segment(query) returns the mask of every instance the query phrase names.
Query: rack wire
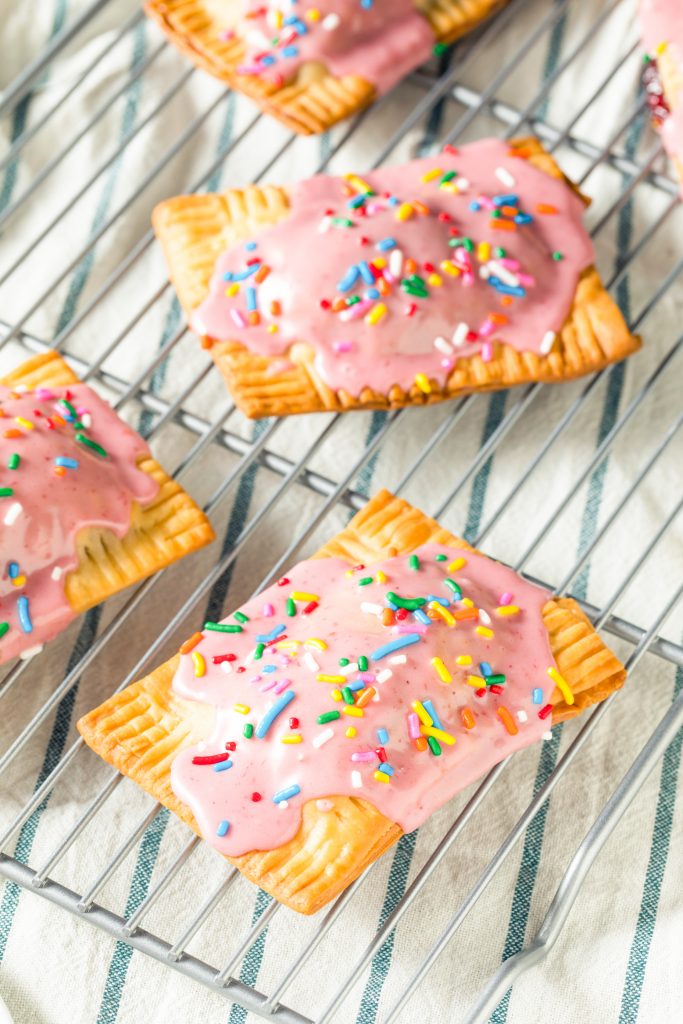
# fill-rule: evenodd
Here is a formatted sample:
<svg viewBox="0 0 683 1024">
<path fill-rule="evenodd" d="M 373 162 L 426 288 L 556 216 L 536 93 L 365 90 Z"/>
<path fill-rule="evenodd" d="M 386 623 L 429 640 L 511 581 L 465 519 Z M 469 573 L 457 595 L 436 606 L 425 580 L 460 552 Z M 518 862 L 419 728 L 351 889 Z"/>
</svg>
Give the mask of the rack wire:
<svg viewBox="0 0 683 1024">
<path fill-rule="evenodd" d="M 679 454 L 682 417 L 669 383 L 679 376 L 683 335 L 675 337 L 672 299 L 683 268 L 683 255 L 668 247 L 679 201 L 656 138 L 645 130 L 645 97 L 636 91 L 638 51 L 630 0 L 611 0 L 571 21 L 567 0 L 516 0 L 433 68 L 424 69 L 373 108 L 319 142 L 294 138 L 182 62 L 131 2 L 118 29 L 75 75 L 68 75 L 40 117 L 16 118 L 68 59 L 73 44 L 111 13 L 111 0 L 95 0 L 63 28 L 0 96 L 0 112 L 10 123 L 11 144 L 0 164 L 0 172 L 13 181 L 0 215 L 8 257 L 0 276 L 5 287 L 0 355 L 10 366 L 27 353 L 56 348 L 124 414 L 140 424 L 156 452 L 174 454 L 172 469 L 227 532 L 222 550 L 200 556 L 196 568 L 168 569 L 107 606 L 101 631 L 92 617 L 63 674 L 50 653 L 17 664 L 0 681 L 0 701 L 12 729 L 0 762 L 3 792 L 21 792 L 13 819 L 1 823 L 0 874 L 258 1015 L 287 1024 L 350 1020 L 357 983 L 403 916 L 435 901 L 435 878 L 509 765 L 497 765 L 457 809 L 440 813 L 446 827 L 381 925 L 360 939 L 360 954 L 340 972 L 323 1005 L 299 1010 L 290 998 L 342 918 L 357 913 L 359 890 L 372 891 L 378 867 L 374 865 L 314 921 L 298 947 L 291 948 L 285 926 L 269 939 L 283 943 L 285 969 L 264 992 L 238 978 L 240 963 L 273 922 L 291 913 L 272 901 L 253 923 L 244 919 L 216 963 L 187 949 L 225 910 L 224 896 L 249 887 L 234 870 L 215 873 L 216 886 L 170 936 L 154 932 L 154 914 L 204 875 L 205 847 L 178 828 L 178 849 L 135 907 L 126 909 L 121 875 L 164 811 L 144 800 L 134 827 L 108 845 L 98 877 L 78 878 L 78 845 L 107 830 L 108 812 L 123 790 L 132 803 L 134 785 L 102 766 L 92 768 L 91 788 L 55 841 L 22 856 L 14 844 L 36 812 L 65 787 L 80 760 L 94 757 L 75 736 L 27 793 L 35 751 L 58 707 L 80 684 L 84 710 L 142 675 L 174 648 L 208 600 L 221 608 L 229 585 L 232 604 L 265 585 L 366 500 L 370 472 L 441 520 L 528 576 L 578 599 L 592 620 L 623 648 L 633 687 L 670 665 L 683 666 L 678 610 L 682 588 L 662 593 L 659 569 L 676 556 L 675 527 L 683 499 L 670 485 Z M 422 147 L 467 140 L 493 131 L 508 137 L 534 131 L 586 190 L 599 196 L 590 226 L 608 284 L 647 346 L 631 364 L 558 389 L 534 384 L 504 397 L 470 396 L 437 410 L 313 417 L 302 427 L 274 421 L 247 428 L 176 314 L 149 229 L 137 234 L 137 210 L 166 195 L 243 181 L 246 145 L 252 182 L 337 168 L 363 170 L 406 155 L 417 139 Z M 492 976 L 466 1020 L 484 1021 L 520 971 L 542 959 L 557 939 L 590 864 L 683 720 L 683 698 L 678 698 L 649 737 L 643 725 L 643 749 L 568 864 L 560 889 L 534 942 Z M 567 786 L 570 770 L 618 698 L 612 697 L 578 723 L 551 774 L 520 813 L 459 905 L 447 909 L 403 992 L 380 1019 L 386 1024 L 400 1016 L 558 784 Z M 612 482 L 613 497 L 591 536 L 580 538 L 578 558 L 542 555 L 546 539 L 581 534 L 581 506 L 573 499 L 622 459 L 629 467 Z M 150 148 L 149 168 L 141 180 L 127 181 L 110 208 L 95 217 L 88 232 L 77 227 L 92 211 L 92 191 L 137 145 Z M 80 167 L 65 192 L 63 174 L 84 139 L 116 137 L 126 98 L 145 85 L 150 100 L 95 166 Z M 135 48 L 143 30 L 148 41 L 125 76 L 114 75 L 78 122 L 71 113 L 108 55 Z M 655 496 L 659 525 L 627 559 L 621 545 L 640 503 Z M 614 61 L 591 71 L 585 95 L 576 86 L 576 72 L 602 34 L 614 32 Z M 55 328 L 54 311 L 98 246 L 98 272 Z M 537 77 L 523 73 L 559 32 L 571 33 L 561 62 Z M 547 513 L 531 539 L 518 529 L 526 502 L 541 501 Z M 617 89 L 632 96 L 620 123 L 602 116 Z M 49 244 L 75 223 L 74 244 L 57 266 Z M 571 487 L 554 494 L 553 464 L 562 458 L 571 465 Z M 242 522 L 233 530 L 232 505 L 244 488 L 256 494 Z M 610 420 L 598 423 L 601 403 L 618 384 L 624 396 Z M 485 513 L 467 522 L 473 491 L 487 482 Z M 232 576 L 237 563 L 247 552 L 265 578 Z M 123 259 L 101 247 L 131 224 Z M 168 385 L 163 376 L 171 358 L 183 360 L 188 371 Z M 654 284 L 640 269 L 664 252 L 667 257 Z M 45 135 L 57 141 L 46 164 L 32 156 Z M 492 79 L 482 57 L 494 47 L 503 55 Z M 160 143 L 157 129 L 169 120 L 181 127 Z M 134 631 L 122 657 L 120 641 L 140 619 L 150 628 Z M 598 566 L 600 585 L 586 588 L 587 566 Z M 510 533 L 526 536 L 522 555 L 510 541 Z M 586 423 L 599 439 L 595 449 L 586 444 Z M 35 203 L 48 212 L 40 223 L 31 217 Z M 155 352 L 149 342 L 155 330 L 163 339 Z M 182 118 L 191 98 L 197 116 Z M 504 47 L 512 26 L 517 44 Z M 233 131 L 220 131 L 227 114 Z"/>
</svg>

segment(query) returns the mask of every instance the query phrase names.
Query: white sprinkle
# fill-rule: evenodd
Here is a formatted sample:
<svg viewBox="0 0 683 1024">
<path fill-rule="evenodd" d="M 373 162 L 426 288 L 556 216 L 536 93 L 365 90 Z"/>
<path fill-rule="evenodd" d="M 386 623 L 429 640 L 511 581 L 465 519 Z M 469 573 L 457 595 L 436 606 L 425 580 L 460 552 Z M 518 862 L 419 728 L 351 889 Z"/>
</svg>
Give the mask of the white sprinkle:
<svg viewBox="0 0 683 1024">
<path fill-rule="evenodd" d="M 348 665 L 339 667 L 339 673 L 345 676 L 347 676 L 359 670 L 357 663 L 350 662 Z"/>
<path fill-rule="evenodd" d="M 207 745 L 205 741 L 201 741 L 197 743 L 197 748 L 200 752 L 205 750 Z"/>
<path fill-rule="evenodd" d="M 312 746 L 315 748 L 319 748 L 325 743 L 329 741 L 334 736 L 334 732 L 332 728 L 328 728 L 316 736 L 312 741 Z"/>
<path fill-rule="evenodd" d="M 552 740 L 553 736 L 552 731 L 548 731 L 544 733 L 543 732 L 542 738 L 544 741 L 548 741 Z"/>
<path fill-rule="evenodd" d="M 376 674 L 376 682 L 380 683 L 380 684 L 384 682 L 388 679 L 392 677 L 393 673 L 388 669 L 384 669 Z"/>
<path fill-rule="evenodd" d="M 466 323 L 462 322 L 456 327 L 452 337 L 452 343 L 457 348 L 461 347 L 465 342 L 469 330 L 469 326 Z"/>
<path fill-rule="evenodd" d="M 526 711 L 521 709 L 517 711 L 517 716 L 518 720 L 522 723 L 526 722 L 528 717 Z"/>
<path fill-rule="evenodd" d="M 373 614 L 379 614 L 383 611 L 382 606 L 377 604 L 368 602 L 364 602 L 360 604 L 361 611 L 366 613 Z"/>
<path fill-rule="evenodd" d="M 57 565 L 52 571 L 51 576 L 52 581 L 59 581 L 63 573 L 63 569 Z"/>
<path fill-rule="evenodd" d="M 516 180 L 510 172 L 503 166 L 496 168 L 494 172 L 499 181 L 500 181 L 507 187 L 514 187 L 516 184 Z"/>
<path fill-rule="evenodd" d="M 484 264 L 479 267 L 479 275 L 482 280 L 487 280 L 491 276 L 491 272 L 488 265 Z"/>
<path fill-rule="evenodd" d="M 89 413 L 85 413 L 79 418 L 85 427 L 89 429 L 92 425 L 92 418 Z"/>
<path fill-rule="evenodd" d="M 326 233 L 330 229 L 332 222 L 332 218 L 329 216 L 325 216 L 320 220 L 318 227 L 318 233 Z"/>
<path fill-rule="evenodd" d="M 469 180 L 463 177 L 458 177 L 455 183 L 457 188 L 458 192 L 461 193 L 468 189 L 470 186 Z"/>
<path fill-rule="evenodd" d="M 388 661 L 392 664 L 405 664 L 407 659 L 405 655 L 396 655 L 398 656 L 391 657 Z"/>
<path fill-rule="evenodd" d="M 320 666 L 313 656 L 308 652 L 306 652 L 303 657 L 303 661 L 307 668 L 312 672 L 317 672 L 320 670 Z"/>
<path fill-rule="evenodd" d="M 491 619 L 487 612 L 483 609 L 479 609 L 479 621 L 483 624 L 487 626 L 491 624 Z"/>
<path fill-rule="evenodd" d="M 403 265 L 403 252 L 399 249 L 393 249 L 390 254 L 389 259 L 389 272 L 396 278 L 400 277 Z"/>
<path fill-rule="evenodd" d="M 340 17 L 335 13 L 331 13 L 326 16 L 321 23 L 321 26 L 327 31 L 333 31 L 340 25 Z"/>
<path fill-rule="evenodd" d="M 496 277 L 505 284 L 514 287 L 519 286 L 519 278 L 497 261 L 491 260 L 488 264 L 489 268 L 493 271 Z"/>
<path fill-rule="evenodd" d="M 356 770 L 351 772 L 351 779 L 353 788 L 362 788 L 363 784 L 362 781 L 362 777 L 360 771 Z"/>
<path fill-rule="evenodd" d="M 441 336 L 434 339 L 434 347 L 441 352 L 447 355 L 451 354 L 453 350 L 451 345 L 446 339 Z"/>
<path fill-rule="evenodd" d="M 220 663 L 221 670 L 226 674 L 232 673 L 232 669 L 229 661 L 224 661 Z"/>
<path fill-rule="evenodd" d="M 27 391 L 28 387 L 28 385 L 24 384 L 18 384 L 12 388 L 12 390 L 18 393 L 23 393 Z"/>
<path fill-rule="evenodd" d="M 259 29 L 253 29 L 246 34 L 245 40 L 248 46 L 258 50 L 264 50 L 270 48 L 270 42 L 265 35 Z"/>
<path fill-rule="evenodd" d="M 287 809 L 289 805 L 287 800 L 282 800 L 278 802 L 277 807 L 281 810 L 285 810 Z"/>
<path fill-rule="evenodd" d="M 555 342 L 557 336 L 554 331 L 547 331 L 542 338 L 540 345 L 540 354 L 546 355 L 550 352 Z"/>
<path fill-rule="evenodd" d="M 23 651 L 19 656 L 21 660 L 27 661 L 31 659 L 37 655 L 42 651 L 44 644 L 39 644 Z"/>
<path fill-rule="evenodd" d="M 11 527 L 22 512 L 22 505 L 18 502 L 13 502 L 7 511 L 4 518 L 4 524 Z"/>
</svg>

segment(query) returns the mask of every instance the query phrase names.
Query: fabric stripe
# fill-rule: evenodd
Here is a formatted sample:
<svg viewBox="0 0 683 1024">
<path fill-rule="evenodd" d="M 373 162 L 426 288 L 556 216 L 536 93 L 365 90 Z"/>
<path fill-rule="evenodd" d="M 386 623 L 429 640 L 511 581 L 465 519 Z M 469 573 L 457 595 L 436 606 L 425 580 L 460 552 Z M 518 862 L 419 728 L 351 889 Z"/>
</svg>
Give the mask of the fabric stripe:
<svg viewBox="0 0 683 1024">
<path fill-rule="evenodd" d="M 507 959 L 523 948 L 541 855 L 546 821 L 550 805 L 549 799 L 539 811 L 525 833 L 521 862 L 513 894 L 511 912 L 502 959 Z M 582 517 L 577 554 L 581 556 L 596 534 L 609 462 L 606 458 L 590 477 L 587 496 Z M 609 371 L 607 389 L 598 430 L 597 443 L 598 447 L 617 421 L 625 377 L 625 366 L 622 362 Z M 534 795 L 542 787 L 556 766 L 563 726 L 553 728 L 553 739 L 543 745 L 535 780 Z M 628 200 L 619 213 L 617 227 L 618 252 L 628 251 L 632 236 L 632 201 Z M 628 133 L 625 148 L 629 157 L 633 158 L 639 144 L 645 122 L 644 118 L 637 118 Z M 590 560 L 577 578 L 572 589 L 573 595 L 583 600 L 587 595 L 590 565 Z M 491 1017 L 491 1024 L 506 1024 L 511 991 L 508 990 Z M 618 301 L 626 319 L 630 321 L 630 305 L 627 276 L 618 290 Z"/>
<path fill-rule="evenodd" d="M 265 928 L 246 953 L 240 972 L 239 978 L 243 983 L 252 987 L 256 985 L 264 953 L 268 928 Z M 268 907 L 273 902 L 271 897 L 259 889 L 256 899 L 251 925 L 254 926 Z M 244 1024 L 247 1018 L 248 1011 L 238 1004 L 232 1003 L 227 1024 Z"/>
<path fill-rule="evenodd" d="M 665 752 L 663 759 L 650 855 L 643 888 L 643 893 L 635 931 L 631 946 L 622 995 L 619 1024 L 636 1024 L 640 1011 L 640 1004 L 650 949 L 653 937 L 670 846 L 683 744 L 683 730 L 680 730 Z M 672 700 L 676 699 L 683 690 L 683 668 L 677 668 Z"/>
</svg>

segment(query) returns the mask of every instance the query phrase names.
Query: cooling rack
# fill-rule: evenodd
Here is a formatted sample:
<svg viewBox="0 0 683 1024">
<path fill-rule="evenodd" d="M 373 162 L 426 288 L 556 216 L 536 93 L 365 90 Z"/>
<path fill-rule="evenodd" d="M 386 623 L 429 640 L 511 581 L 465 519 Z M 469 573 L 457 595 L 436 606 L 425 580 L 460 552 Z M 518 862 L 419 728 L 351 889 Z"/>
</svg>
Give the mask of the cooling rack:
<svg viewBox="0 0 683 1024">
<path fill-rule="evenodd" d="M 176 847 L 137 900 L 125 900 L 131 862 L 166 813 L 94 758 L 72 731 L 40 771 L 35 754 L 60 708 L 77 698 L 83 711 L 138 677 L 177 647 L 195 617 L 244 599 L 345 521 L 375 486 L 386 485 L 528 576 L 578 599 L 596 626 L 610 634 L 630 670 L 629 687 L 654 687 L 670 666 L 682 666 L 680 587 L 664 585 L 679 555 L 681 346 L 676 300 L 682 267 L 678 194 L 655 136 L 647 128 L 646 97 L 637 90 L 639 52 L 630 0 L 591 5 L 515 0 L 492 21 L 374 107 L 320 141 L 296 139 L 180 60 L 133 4 L 100 0 L 82 7 L 0 97 L 10 145 L 0 161 L 3 246 L 0 360 L 12 366 L 28 353 L 57 348 L 146 435 L 159 457 L 204 503 L 225 541 L 186 565 L 168 570 L 74 626 L 62 671 L 58 646 L 7 671 L 0 683 L 4 749 L 0 757 L 0 781 L 16 813 L 0 825 L 0 875 L 262 1017 L 289 1024 L 355 1019 L 357 987 L 403 917 L 417 912 L 428 938 L 408 971 L 409 982 L 383 1007 L 382 1024 L 411 1018 L 411 999 L 444 960 L 444 953 L 557 787 L 571 785 L 581 756 L 620 696 L 612 697 L 569 729 L 554 768 L 526 802 L 522 794 L 497 847 L 485 851 L 467 889 L 445 900 L 438 873 L 451 863 L 490 795 L 500 793 L 511 766 L 499 764 L 462 800 L 443 810 L 401 898 L 343 959 L 318 1006 L 301 1007 L 297 985 L 320 969 L 317 961 L 341 924 L 373 893 L 382 864 L 374 865 L 304 932 L 295 931 L 290 912 L 267 900 L 253 917 L 250 886 L 175 823 Z M 604 278 L 646 348 L 628 364 L 559 388 L 535 385 L 505 395 L 468 397 L 437 409 L 245 424 L 178 315 L 145 217 L 153 202 L 172 193 L 294 177 L 324 169 L 362 170 L 421 151 L 493 132 L 508 137 L 534 132 L 596 200 L 588 218 Z M 484 1022 L 519 974 L 548 955 L 596 856 L 683 721 L 683 696 L 642 716 L 642 750 L 625 761 L 623 779 L 559 864 L 558 891 L 527 947 L 495 969 L 464 1019 Z M 266 934 L 281 946 L 284 969 L 263 989 L 239 977 L 240 966 Z M 79 850 L 95 838 L 103 847 L 97 876 L 79 877 Z M 37 817 L 56 807 L 49 842 L 25 844 Z M 128 74 L 101 72 L 119 50 L 133 55 Z M 168 903 L 179 910 L 174 935 L 154 927 Z M 143 146 L 146 158 L 143 177 L 126 175 L 126 160 Z M 76 778 L 89 781 L 76 806 L 59 803 Z M 592 46 L 610 37 L 612 61 L 591 62 Z M 228 890 L 231 904 L 250 909 L 221 931 Z M 635 527 L 644 504 L 656 525 L 646 537 Z M 94 165 L 77 154 L 93 138 L 101 141 Z M 605 498 L 592 527 L 584 513 L 599 492 Z M 84 39 L 92 40 L 76 70 L 69 57 Z M 220 948 L 200 941 L 208 928 L 222 935 Z M 460 948 L 455 969 L 467 974 L 467 950 Z M 540 528 L 524 529 L 530 506 Z M 74 774 L 84 760 L 90 774 Z"/>
</svg>

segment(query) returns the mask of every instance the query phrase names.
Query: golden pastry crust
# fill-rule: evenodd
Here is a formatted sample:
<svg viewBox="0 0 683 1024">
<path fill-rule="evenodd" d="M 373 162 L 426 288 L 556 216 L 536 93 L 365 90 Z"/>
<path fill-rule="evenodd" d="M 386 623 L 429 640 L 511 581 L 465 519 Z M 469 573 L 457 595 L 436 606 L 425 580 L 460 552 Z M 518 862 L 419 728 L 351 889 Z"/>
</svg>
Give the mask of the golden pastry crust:
<svg viewBox="0 0 683 1024">
<path fill-rule="evenodd" d="M 144 11 L 160 25 L 174 45 L 199 67 L 256 101 L 261 108 L 292 130 L 302 134 L 322 133 L 336 123 L 368 106 L 375 98 L 375 87 L 360 75 L 333 76 L 323 64 L 311 61 L 303 65 L 294 80 L 280 87 L 257 76 L 238 74 L 236 70 L 244 60 L 245 46 L 239 38 L 221 39 L 221 32 L 238 24 L 242 16 L 242 0 L 224 0 L 219 4 L 212 0 L 147 0 Z M 416 0 L 415 6 L 429 22 L 435 33 L 435 42 L 451 43 L 472 30 L 509 0 Z"/>
<path fill-rule="evenodd" d="M 291 841 L 276 849 L 228 858 L 245 876 L 291 908 L 305 914 L 314 913 L 346 888 L 364 869 L 402 835 L 401 828 L 360 798 L 332 796 L 333 811 L 321 813 L 313 800 L 304 805 L 301 829 Z M 209 707 L 177 697 L 171 687 L 178 660 L 177 655 L 146 677 L 105 702 L 78 722 L 78 729 L 90 747 L 199 832 L 190 809 L 175 796 L 170 783 L 171 762 L 179 751 L 209 736 L 214 715 Z M 574 693 L 575 703 L 568 706 L 557 689 L 551 696 L 553 724 L 569 718 L 621 688 L 627 675 L 621 663 L 602 641 L 573 599 L 550 599 L 542 611 L 555 661 Z M 429 541 L 472 550 L 471 546 L 401 499 L 382 490 L 353 519 L 351 523 L 319 551 L 316 557 L 339 557 L 352 564 L 372 562 L 410 552 Z"/>
<path fill-rule="evenodd" d="M 215 341 L 203 338 L 238 407 L 250 418 L 287 415 L 308 412 L 386 409 L 435 403 L 473 392 L 498 390 L 529 382 L 561 382 L 596 371 L 633 353 L 640 347 L 640 339 L 630 333 L 620 311 L 603 286 L 594 266 L 582 273 L 571 310 L 550 353 L 521 352 L 494 339 L 494 358 L 486 363 L 479 354 L 459 359 L 444 386 L 432 380 L 427 394 L 415 384 L 407 391 L 396 385 L 385 395 L 368 387 L 358 396 L 330 389 L 316 371 L 314 349 L 301 341 L 291 346 L 286 358 L 259 355 L 237 341 Z M 287 217 L 290 208 L 285 188 L 251 186 L 243 190 L 229 190 L 224 193 L 175 197 L 158 205 L 153 214 L 154 229 L 164 251 L 169 273 L 187 317 L 207 296 L 216 260 L 228 247 Z M 545 173 L 564 180 L 573 188 L 554 160 L 533 137 L 512 142 L 511 147 Z"/>
<path fill-rule="evenodd" d="M 75 613 L 79 614 L 121 590 L 141 580 L 213 540 L 214 532 L 206 516 L 151 456 L 140 456 L 138 468 L 153 477 L 159 485 L 158 493 L 152 502 L 143 508 L 136 503 L 132 505 L 130 528 L 123 538 L 118 538 L 112 531 L 98 528 L 87 528 L 80 531 L 76 539 L 79 567 L 68 575 L 65 582 L 66 595 Z M 66 386 L 79 383 L 79 378 L 57 352 L 49 351 L 26 361 L 13 371 L 0 379 L 0 384 L 10 387 L 22 385 L 28 388 Z"/>
</svg>

